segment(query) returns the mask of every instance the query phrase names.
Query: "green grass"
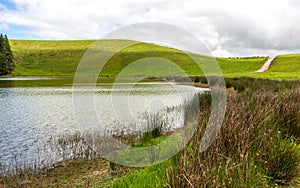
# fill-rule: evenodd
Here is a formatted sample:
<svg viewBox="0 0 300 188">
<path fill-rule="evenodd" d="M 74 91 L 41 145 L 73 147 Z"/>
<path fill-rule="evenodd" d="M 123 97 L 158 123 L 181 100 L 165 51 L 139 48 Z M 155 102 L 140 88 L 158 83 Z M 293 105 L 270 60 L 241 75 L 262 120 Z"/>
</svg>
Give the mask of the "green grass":
<svg viewBox="0 0 300 188">
<path fill-rule="evenodd" d="M 138 169 L 131 172 L 126 175 L 127 176 L 122 177 L 111 183 L 110 187 L 114 188 L 133 187 L 166 187 L 167 181 L 167 175 L 166 170 L 167 168 L 171 168 L 172 166 L 176 167 L 176 162 L 174 157 L 172 158 L 167 160 L 160 163 L 148 166 L 142 169 Z M 162 135 L 159 136 L 161 137 L 156 137 L 150 136 L 147 134 L 143 134 L 141 141 L 133 144 L 132 146 L 135 147 L 145 147 L 162 144 L 160 143 L 168 138 L 167 137 Z M 135 158 L 134 160 L 138 160 L 139 157 L 145 158 L 146 152 L 145 154 L 141 154 L 134 156 L 130 156 L 131 158 Z M 149 132 L 145 132 L 152 134 L 153 132 L 151 131 Z M 126 159 L 128 160 L 132 160 L 133 159 Z M 126 151 L 124 153 L 126 156 Z"/>
<path fill-rule="evenodd" d="M 249 58 L 217 58 L 217 60 L 221 68 L 222 72 L 226 75 L 230 75 L 237 74 L 235 75 L 242 74 L 247 74 L 252 73 L 257 70 L 260 69 L 263 64 L 266 60 L 266 58 L 264 57 L 253 57 Z"/>
<path fill-rule="evenodd" d="M 248 77 L 269 79 L 284 80 L 299 80 L 300 78 L 300 54 L 288 54 L 284 55 L 280 55 L 275 58 L 272 63 L 269 69 L 266 71 L 262 73 L 251 72 L 245 73 L 237 72 L 233 74 L 225 74 L 227 78 L 228 77 Z"/>
<path fill-rule="evenodd" d="M 16 74 L 23 75 L 43 76 L 64 75 L 73 75 L 76 70 L 77 65 L 85 52 L 89 48 L 93 41 L 47 41 L 25 40 L 10 40 L 11 47 L 16 60 L 16 66 L 15 70 Z"/>
<path fill-rule="evenodd" d="M 95 42 L 91 40 L 65 41 L 40 41 L 18 40 L 11 40 L 10 42 L 16 61 L 16 75 L 47 76 L 71 76 L 75 73 L 77 66 L 87 49 Z M 117 76 L 126 66 L 135 61 L 139 60 L 139 64 L 138 62 L 121 74 L 135 76 L 162 76 L 175 75 L 179 76 L 184 75 L 204 75 L 199 68 L 186 53 L 175 49 L 158 46 L 153 44 L 139 43 L 124 49 L 113 56 L 108 62 L 101 73 L 102 76 Z M 255 57 L 253 58 L 216 58 L 224 75 L 228 77 L 237 76 L 245 76 L 259 69 L 265 61 L 265 57 Z M 199 55 L 189 54 L 201 62 L 201 69 L 214 73 L 216 68 L 211 68 L 211 64 L 214 59 Z M 98 43 L 103 47 L 107 48 L 108 51 L 124 41 L 118 41 L 104 40 Z"/>
<path fill-rule="evenodd" d="M 276 57 L 272 63 L 270 67 L 269 72 L 274 72 L 279 73 L 277 72 L 283 73 L 281 72 L 290 73 L 299 73 L 300 71 L 300 54 L 290 54 L 288 55 L 281 55 Z"/>
<path fill-rule="evenodd" d="M 276 57 L 272 63 L 270 67 L 266 72 L 262 74 L 265 77 L 273 78 L 271 77 L 282 79 L 299 79 L 300 77 L 300 54 L 290 54 L 288 55 L 281 55 Z"/>
<path fill-rule="evenodd" d="M 140 171 L 138 170 L 134 171 L 127 175 L 122 178 L 118 179 L 109 186 L 113 188 L 134 187 L 146 187 L 144 188 L 153 187 L 166 187 L 167 182 L 167 178 L 166 169 L 172 166 L 172 160 L 168 160 L 159 164 L 154 165 L 146 167 L 146 168 Z"/>
</svg>

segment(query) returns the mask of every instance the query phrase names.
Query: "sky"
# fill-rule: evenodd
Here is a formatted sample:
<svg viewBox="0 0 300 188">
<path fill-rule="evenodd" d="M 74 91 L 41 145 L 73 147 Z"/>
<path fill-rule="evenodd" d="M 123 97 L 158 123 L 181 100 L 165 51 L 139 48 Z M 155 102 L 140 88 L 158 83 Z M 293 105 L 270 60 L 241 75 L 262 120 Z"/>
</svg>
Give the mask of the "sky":
<svg viewBox="0 0 300 188">
<path fill-rule="evenodd" d="M 274 56 L 289 53 L 300 53 L 300 0 L 122 0 L 31 0 L 0 0 L 0 33 L 7 34 L 10 39 L 55 39 L 59 40 L 80 39 L 100 39 L 108 33 L 127 25 L 146 22 L 158 22 L 171 24 L 182 28 L 190 32 L 203 42 L 214 56 L 224 57 L 243 56 Z"/>
</svg>

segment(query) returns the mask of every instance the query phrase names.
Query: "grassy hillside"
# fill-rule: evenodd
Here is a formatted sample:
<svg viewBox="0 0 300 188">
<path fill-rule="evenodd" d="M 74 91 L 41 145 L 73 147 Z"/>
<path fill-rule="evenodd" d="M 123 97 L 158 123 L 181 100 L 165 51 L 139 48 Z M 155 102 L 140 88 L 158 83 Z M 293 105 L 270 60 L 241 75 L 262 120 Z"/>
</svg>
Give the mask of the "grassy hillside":
<svg viewBox="0 0 300 188">
<path fill-rule="evenodd" d="M 37 41 L 15 40 L 11 40 L 12 49 L 16 59 L 16 67 L 15 71 L 17 75 L 48 76 L 54 75 L 59 76 L 59 75 L 66 76 L 74 75 L 78 64 L 80 60 L 88 48 L 95 42 L 90 40 L 70 41 Z M 173 75 L 177 75 L 180 73 L 174 64 L 177 64 L 186 74 L 193 75 L 203 75 L 203 74 L 192 61 L 191 58 L 181 51 L 152 44 L 140 43 L 127 48 L 116 54 L 115 54 L 105 66 L 101 74 L 105 76 L 115 76 L 131 62 L 138 60 L 143 59 L 143 63 L 135 64 L 136 66 L 130 68 L 126 73 L 131 75 L 140 76 L 146 75 L 150 76 Z M 258 58 L 216 58 L 225 76 L 245 76 L 253 72 L 261 67 L 265 60 L 262 56 Z M 208 67 L 211 59 L 206 57 L 197 55 L 196 58 L 205 63 L 203 65 L 204 69 Z M 103 45 L 109 47 L 113 45 L 112 41 L 106 41 L 102 41 Z M 166 60 L 173 62 L 173 64 L 166 64 Z M 161 59 L 149 58 L 147 57 L 156 57 Z"/>
<path fill-rule="evenodd" d="M 245 58 L 217 58 L 217 60 L 220 66 L 223 73 L 228 76 L 244 76 L 248 74 L 253 74 L 256 70 L 260 69 L 263 64 L 265 63 L 266 59 L 266 57 L 247 57 Z"/>
<path fill-rule="evenodd" d="M 76 70 L 77 65 L 86 50 L 94 41 L 41 41 L 11 40 L 10 42 L 14 55 L 16 59 L 16 66 L 15 73 L 22 75 L 73 75 Z"/>
<path fill-rule="evenodd" d="M 269 70 L 262 74 L 263 76 L 268 77 L 274 77 L 284 79 L 299 79 L 300 77 L 300 54 L 291 54 L 287 55 L 281 55 L 276 57 L 272 63 L 269 69 Z"/>
</svg>

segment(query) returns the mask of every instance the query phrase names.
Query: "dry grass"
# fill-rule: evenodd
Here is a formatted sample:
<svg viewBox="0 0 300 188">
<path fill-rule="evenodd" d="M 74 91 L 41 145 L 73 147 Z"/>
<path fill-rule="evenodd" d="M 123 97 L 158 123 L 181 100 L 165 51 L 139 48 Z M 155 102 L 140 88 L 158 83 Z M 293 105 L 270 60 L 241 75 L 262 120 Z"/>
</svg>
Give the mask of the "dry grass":
<svg viewBox="0 0 300 188">
<path fill-rule="evenodd" d="M 231 95 L 228 100 L 226 117 L 218 137 L 213 144 L 207 151 L 200 153 L 198 151 L 201 135 L 203 135 L 209 114 L 209 105 L 206 105 L 201 111 L 202 113 L 197 132 L 190 142 L 189 146 L 184 149 L 178 157 L 178 167 L 173 167 L 168 170 L 169 184 L 175 187 L 236 187 L 290 185 L 292 180 L 298 177 L 299 173 L 299 151 L 287 138 L 287 134 L 283 134 L 281 130 L 286 130 L 286 133 L 294 135 L 294 140 L 299 138 L 299 133 L 300 118 L 299 117 L 300 105 L 299 101 L 300 97 L 300 91 L 295 89 L 287 93 L 281 94 L 272 91 L 264 92 L 247 92 L 237 95 Z"/>
</svg>

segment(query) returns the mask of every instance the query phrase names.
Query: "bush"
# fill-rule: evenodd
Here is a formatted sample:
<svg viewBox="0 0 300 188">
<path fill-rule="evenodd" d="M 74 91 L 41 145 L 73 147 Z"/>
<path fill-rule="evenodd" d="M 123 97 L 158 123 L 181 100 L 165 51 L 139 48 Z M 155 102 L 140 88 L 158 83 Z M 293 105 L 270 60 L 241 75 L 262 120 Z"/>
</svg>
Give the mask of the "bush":
<svg viewBox="0 0 300 188">
<path fill-rule="evenodd" d="M 204 84 L 208 84 L 208 82 L 206 78 L 207 77 L 201 77 L 200 80 L 200 82 Z"/>
<path fill-rule="evenodd" d="M 199 78 L 198 76 L 194 78 L 194 82 L 197 83 L 201 82 L 200 81 L 200 76 Z"/>
</svg>

